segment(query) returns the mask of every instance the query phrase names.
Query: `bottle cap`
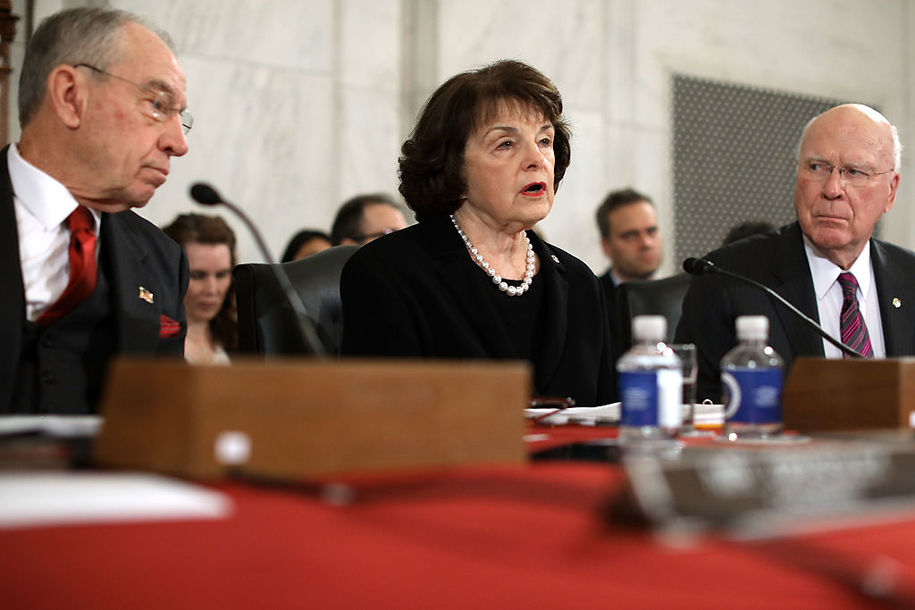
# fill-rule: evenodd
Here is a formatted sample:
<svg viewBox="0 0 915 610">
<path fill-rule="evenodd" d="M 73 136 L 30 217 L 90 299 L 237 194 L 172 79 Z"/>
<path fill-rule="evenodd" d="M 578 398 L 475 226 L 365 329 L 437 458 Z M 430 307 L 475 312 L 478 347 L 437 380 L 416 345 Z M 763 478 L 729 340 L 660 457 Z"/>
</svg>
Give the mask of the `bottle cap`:
<svg viewBox="0 0 915 610">
<path fill-rule="evenodd" d="M 758 315 L 750 316 L 739 316 L 736 321 L 736 331 L 738 340 L 764 341 L 768 340 L 769 320 L 766 316 Z"/>
<path fill-rule="evenodd" d="M 658 315 L 640 315 L 634 317 L 632 323 L 633 338 L 637 341 L 650 341 L 659 342 L 664 340 L 667 330 L 667 320 L 664 316 Z"/>
</svg>

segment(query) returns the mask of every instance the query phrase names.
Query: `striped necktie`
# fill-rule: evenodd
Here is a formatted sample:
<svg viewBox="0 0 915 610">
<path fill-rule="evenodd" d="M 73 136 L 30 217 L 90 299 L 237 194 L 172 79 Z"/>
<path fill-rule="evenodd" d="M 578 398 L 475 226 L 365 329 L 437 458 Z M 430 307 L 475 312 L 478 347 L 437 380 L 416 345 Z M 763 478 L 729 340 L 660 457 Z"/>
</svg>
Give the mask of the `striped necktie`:
<svg viewBox="0 0 915 610">
<path fill-rule="evenodd" d="M 840 327 L 841 339 L 844 344 L 854 349 L 866 357 L 873 357 L 873 352 L 868 332 L 863 316 L 860 311 L 856 294 L 858 286 L 858 282 L 853 274 L 846 272 L 839 275 L 838 280 L 843 290 L 843 303 L 840 318 Z"/>
</svg>

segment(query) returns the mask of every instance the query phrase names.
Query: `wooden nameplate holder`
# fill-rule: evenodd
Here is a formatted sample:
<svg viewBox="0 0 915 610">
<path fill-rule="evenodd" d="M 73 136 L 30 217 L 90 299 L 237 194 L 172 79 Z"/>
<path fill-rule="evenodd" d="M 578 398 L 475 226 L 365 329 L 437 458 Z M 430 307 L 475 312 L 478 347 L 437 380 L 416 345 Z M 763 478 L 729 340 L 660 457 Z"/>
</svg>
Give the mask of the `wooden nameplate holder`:
<svg viewBox="0 0 915 610">
<path fill-rule="evenodd" d="M 868 430 L 915 427 L 915 358 L 867 359 L 831 359 L 802 357 L 795 360 L 783 392 L 783 420 L 786 429 L 807 432 L 851 430 Z"/>
<path fill-rule="evenodd" d="M 526 363 L 383 360 L 328 360 L 302 359 L 240 360 L 229 366 L 191 366 L 179 361 L 121 359 L 112 364 L 102 404 L 103 426 L 96 442 L 94 457 L 98 465 L 145 469 L 199 479 L 218 479 L 230 472 L 251 476 L 300 480 L 325 478 L 335 475 L 447 466 L 469 463 L 519 463 L 525 461 L 523 410 L 530 396 L 530 368 Z"/>
</svg>

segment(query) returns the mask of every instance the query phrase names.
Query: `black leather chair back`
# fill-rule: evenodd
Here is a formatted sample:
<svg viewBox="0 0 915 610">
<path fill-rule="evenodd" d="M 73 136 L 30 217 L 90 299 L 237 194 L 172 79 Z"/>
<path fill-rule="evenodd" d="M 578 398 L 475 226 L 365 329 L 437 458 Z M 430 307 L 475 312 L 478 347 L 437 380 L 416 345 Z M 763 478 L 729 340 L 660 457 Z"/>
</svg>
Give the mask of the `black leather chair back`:
<svg viewBox="0 0 915 610">
<path fill-rule="evenodd" d="M 685 273 L 658 280 L 622 282 L 616 289 L 618 318 L 618 334 L 621 353 L 632 346 L 632 335 L 631 324 L 632 318 L 638 315 L 664 315 L 668 322 L 667 343 L 672 342 L 681 316 L 683 299 L 689 286 L 691 276 Z"/>
<path fill-rule="evenodd" d="M 262 263 L 238 264 L 233 271 L 236 289 L 239 333 L 239 350 L 244 353 L 268 355 L 298 355 L 311 353 L 301 338 L 295 314 L 273 273 L 270 264 Z M 286 272 L 293 287 L 303 301 L 306 311 L 329 355 L 339 355 L 342 333 L 342 308 L 340 292 L 340 277 L 344 264 L 359 247 L 347 245 L 333 247 L 299 260 L 281 264 Z"/>
</svg>

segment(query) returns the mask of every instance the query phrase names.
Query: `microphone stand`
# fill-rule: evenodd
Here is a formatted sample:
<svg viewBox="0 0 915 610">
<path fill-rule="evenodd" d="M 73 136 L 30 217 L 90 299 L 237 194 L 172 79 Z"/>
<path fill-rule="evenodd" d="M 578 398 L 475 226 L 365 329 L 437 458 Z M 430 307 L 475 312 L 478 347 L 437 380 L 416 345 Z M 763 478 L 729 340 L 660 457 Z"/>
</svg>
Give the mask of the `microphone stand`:
<svg viewBox="0 0 915 610">
<path fill-rule="evenodd" d="M 292 285 L 282 263 L 275 263 L 273 258 L 260 232 L 248 216 L 240 208 L 224 199 L 211 187 L 202 183 L 196 183 L 191 189 L 191 196 L 200 204 L 209 206 L 222 205 L 226 207 L 236 215 L 243 222 L 254 237 L 261 254 L 267 262 L 287 301 L 291 306 L 296 317 L 298 330 L 305 345 L 314 355 L 320 358 L 327 357 L 327 352 L 310 319 L 303 301 Z"/>
<path fill-rule="evenodd" d="M 818 334 L 847 355 L 856 358 L 864 358 L 864 356 L 827 333 L 818 323 L 798 309 L 791 303 L 771 288 L 750 278 L 729 271 L 719 267 L 707 259 L 690 257 L 684 261 L 683 267 L 686 272 L 695 275 L 700 275 L 708 273 L 714 273 L 726 276 L 749 284 L 763 291 L 775 299 L 804 322 Z"/>
</svg>

